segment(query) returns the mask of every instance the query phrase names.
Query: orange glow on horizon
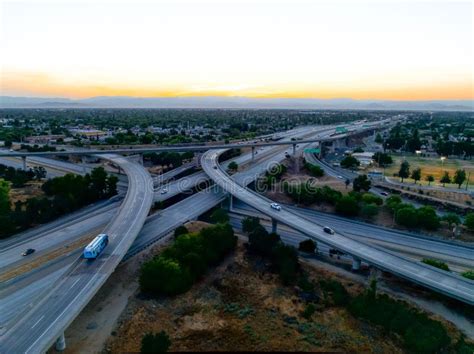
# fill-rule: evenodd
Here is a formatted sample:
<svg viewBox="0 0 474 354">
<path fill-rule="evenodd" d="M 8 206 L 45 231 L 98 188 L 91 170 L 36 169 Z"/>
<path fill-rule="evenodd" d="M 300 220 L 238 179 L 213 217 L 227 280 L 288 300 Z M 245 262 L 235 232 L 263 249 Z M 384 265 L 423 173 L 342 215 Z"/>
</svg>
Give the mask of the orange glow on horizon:
<svg viewBox="0 0 474 354">
<path fill-rule="evenodd" d="M 332 86 L 328 84 L 312 85 L 305 84 L 299 87 L 295 85 L 262 85 L 258 88 L 226 89 L 211 87 L 197 90 L 183 85 L 171 87 L 149 87 L 145 85 L 115 84 L 113 88 L 109 85 L 89 84 L 82 82 L 78 83 L 56 80 L 46 74 L 38 73 L 32 73 L 24 74 L 17 73 L 2 76 L 1 87 L 2 95 L 6 92 L 13 93 L 17 96 L 31 96 L 77 98 L 86 98 L 98 96 L 168 97 L 200 97 L 209 96 L 263 98 L 312 98 L 319 99 L 342 98 L 392 100 L 441 100 L 474 99 L 473 86 L 471 82 L 432 85 L 422 84 L 412 85 L 405 87 L 391 87 L 382 83 L 357 87 L 347 85 L 343 87 Z"/>
</svg>

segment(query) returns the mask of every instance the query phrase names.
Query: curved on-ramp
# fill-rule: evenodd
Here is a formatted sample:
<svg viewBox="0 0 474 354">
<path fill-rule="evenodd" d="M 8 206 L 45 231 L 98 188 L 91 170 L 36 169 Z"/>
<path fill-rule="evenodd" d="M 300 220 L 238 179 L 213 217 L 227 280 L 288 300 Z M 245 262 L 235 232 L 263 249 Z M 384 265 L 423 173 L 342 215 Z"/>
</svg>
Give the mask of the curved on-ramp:
<svg viewBox="0 0 474 354">
<path fill-rule="evenodd" d="M 202 157 L 202 166 L 204 170 L 214 182 L 226 191 L 256 209 L 268 215 L 274 219 L 299 231 L 315 239 L 351 255 L 356 259 L 364 261 L 379 268 L 441 293 L 469 304 L 474 305 L 474 281 L 419 263 L 411 261 L 387 251 L 367 245 L 339 234 L 330 235 L 323 232 L 323 227 L 307 220 L 284 208 L 280 212 L 270 208 L 268 201 L 257 194 L 233 181 L 229 176 L 220 166 L 218 162 L 218 156 L 223 150 L 213 150 L 205 153 Z"/>
<path fill-rule="evenodd" d="M 148 214 L 153 198 L 152 188 L 153 184 L 152 178 L 143 167 L 115 155 L 102 155 L 102 157 L 113 161 L 121 166 L 129 178 L 129 188 L 126 196 L 117 214 L 104 230 L 109 236 L 109 244 L 98 259 L 91 261 L 79 258 L 69 269 L 64 276 L 57 281 L 46 295 L 26 308 L 16 324 L 0 337 L 0 353 L 40 353 L 46 351 L 62 333 L 92 298 L 115 269 L 135 239 L 142 227 Z"/>
</svg>

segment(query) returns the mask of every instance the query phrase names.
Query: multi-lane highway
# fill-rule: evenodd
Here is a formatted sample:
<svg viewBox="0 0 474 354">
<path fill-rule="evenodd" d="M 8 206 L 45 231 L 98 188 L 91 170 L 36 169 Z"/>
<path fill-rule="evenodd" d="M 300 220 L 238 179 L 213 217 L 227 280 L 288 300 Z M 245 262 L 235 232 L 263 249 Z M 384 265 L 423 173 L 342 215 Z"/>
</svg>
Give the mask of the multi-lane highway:
<svg viewBox="0 0 474 354">
<path fill-rule="evenodd" d="M 323 231 L 323 226 L 314 223 L 285 208 L 279 211 L 271 208 L 266 199 L 244 187 L 231 179 L 218 163 L 218 155 L 224 151 L 214 150 L 205 153 L 202 158 L 202 165 L 204 170 L 214 181 L 218 185 L 237 198 L 275 220 L 291 227 L 314 239 L 353 256 L 356 263 L 360 263 L 361 260 L 389 272 L 469 304 L 474 304 L 474 281 L 419 263 L 408 260 L 393 253 L 374 246 L 370 246 L 337 233 L 331 236 Z"/>
<path fill-rule="evenodd" d="M 153 182 L 147 171 L 140 166 L 120 157 L 105 155 L 105 157 L 119 164 L 129 178 L 129 190 L 116 216 L 104 230 L 109 236 L 109 245 L 99 259 L 93 261 L 82 259 L 77 259 L 64 275 L 54 284 L 52 289 L 48 289 L 41 298 L 24 309 L 24 313 L 12 327 L 1 337 L 0 346 L 0 352 L 11 353 L 39 353 L 47 350 L 57 338 L 63 339 L 61 334 L 100 288 L 119 263 L 137 236 L 144 223 L 151 205 L 153 196 L 150 191 Z"/>
<path fill-rule="evenodd" d="M 34 301 L 32 306 L 26 305 L 26 320 L 22 319 L 1 337 L 0 349 L 11 348 L 20 349 L 25 348 L 34 353 L 48 347 L 63 330 L 93 295 L 113 270 L 125 253 L 128 258 L 145 247 L 168 234 L 179 225 L 200 215 L 225 199 L 226 193 L 216 186 L 195 194 L 172 206 L 165 209 L 150 217 L 131 247 L 129 248 L 132 238 L 128 237 L 126 242 L 118 241 L 112 242 L 104 256 L 94 263 L 77 262 L 64 274 L 57 268 L 41 279 L 36 279 L 37 283 L 31 283 L 24 287 L 25 293 L 33 295 L 32 289 L 49 281 L 55 282 L 53 289 L 45 299 Z M 260 146 L 258 162 L 243 172 L 236 173 L 233 177 L 238 184 L 245 186 L 266 170 L 269 163 L 282 160 L 284 156 L 283 146 L 278 149 L 278 145 L 287 145 L 299 146 L 301 150 L 305 143 L 322 139 L 323 135 L 304 140 L 288 141 L 291 137 L 300 136 L 309 132 L 301 129 L 288 135 L 287 140 L 276 144 L 250 144 Z M 189 189 L 207 178 L 202 172 L 188 176 L 188 182 L 175 181 L 184 184 L 179 188 L 171 183 L 162 194 L 163 187 L 159 188 L 154 200 L 164 199 L 178 194 L 181 189 Z M 127 221 L 120 222 L 117 217 L 107 228 L 109 234 L 114 235 L 114 226 L 123 231 Z M 129 219 L 127 224 L 137 225 L 145 221 L 142 210 L 146 210 L 136 205 L 127 214 L 137 213 L 144 219 L 134 223 Z M 217 173 L 224 173 L 220 166 L 214 161 L 216 168 L 209 171 L 209 166 L 204 166 L 205 171 L 214 181 Z M 128 196 L 137 192 L 135 184 L 140 181 L 132 178 L 129 183 L 130 189 L 123 205 L 129 204 Z M 252 154 L 246 154 L 236 159 L 239 164 L 252 160 Z M 18 331 L 28 331 L 33 336 L 19 336 L 19 342 L 14 335 Z M 151 191 L 148 197 L 141 196 L 144 205 L 152 202 Z M 315 224 L 307 219 L 295 216 L 304 220 L 315 228 Z M 12 295 L 9 299 L 10 303 L 18 305 Z M 27 303 L 29 296 L 22 296 L 23 303 Z M 307 225 L 303 225 L 303 233 L 308 234 Z M 123 166 L 129 176 L 135 174 Z M 358 257 L 370 263 L 370 257 Z M 141 226 L 137 230 L 133 229 L 128 233 L 138 233 Z M 345 236 L 335 235 L 335 238 L 341 237 L 351 240 Z M 325 236 L 318 234 L 319 239 Z M 225 149 L 232 146 L 226 144 Z M 132 164 L 136 169 L 140 166 Z M 239 144 L 234 147 L 244 147 Z M 342 246 L 337 249 L 345 250 Z M 123 165 L 125 161 L 118 161 Z M 73 296 L 75 290 L 77 295 Z"/>
</svg>

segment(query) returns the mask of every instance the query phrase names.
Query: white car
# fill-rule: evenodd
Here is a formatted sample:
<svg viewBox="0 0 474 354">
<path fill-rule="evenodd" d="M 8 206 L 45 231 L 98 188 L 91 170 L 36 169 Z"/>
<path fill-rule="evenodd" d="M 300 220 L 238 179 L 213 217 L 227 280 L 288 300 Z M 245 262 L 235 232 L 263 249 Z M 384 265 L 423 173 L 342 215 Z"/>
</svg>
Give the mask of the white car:
<svg viewBox="0 0 474 354">
<path fill-rule="evenodd" d="M 338 174 L 337 178 L 342 179 L 343 179 L 343 176 L 339 175 Z"/>
<path fill-rule="evenodd" d="M 168 189 L 167 188 L 163 188 L 163 190 L 162 188 L 160 193 L 162 194 L 166 194 L 168 191 Z"/>
<path fill-rule="evenodd" d="M 282 210 L 281 209 L 281 206 L 277 203 L 271 203 L 270 205 L 272 209 L 274 209 L 278 211 Z"/>
</svg>

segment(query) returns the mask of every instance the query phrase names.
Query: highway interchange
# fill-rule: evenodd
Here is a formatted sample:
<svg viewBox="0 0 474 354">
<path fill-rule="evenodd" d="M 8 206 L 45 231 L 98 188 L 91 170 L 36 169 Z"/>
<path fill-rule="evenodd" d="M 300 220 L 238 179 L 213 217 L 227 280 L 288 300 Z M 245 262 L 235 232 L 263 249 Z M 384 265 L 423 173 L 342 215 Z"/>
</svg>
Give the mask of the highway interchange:
<svg viewBox="0 0 474 354">
<path fill-rule="evenodd" d="M 19 297 L 27 304 L 39 284 L 51 283 L 55 285 L 45 298 L 31 306 L 20 321 L 2 333 L 0 348 L 31 352 L 40 352 L 48 348 L 80 311 L 114 269 L 122 257 L 128 258 L 167 235 L 176 227 L 187 221 L 192 220 L 226 199 L 229 192 L 245 202 L 237 208 L 249 212 L 249 205 L 262 213 L 290 226 L 304 235 L 316 238 L 326 244 L 351 254 L 371 264 L 472 304 L 473 300 L 473 282 L 467 282 L 461 277 L 443 272 L 396 255 L 392 251 L 411 248 L 415 254 L 438 253 L 462 267 L 472 267 L 472 248 L 429 240 L 408 235 L 403 238 L 396 231 L 385 230 L 383 236 L 375 237 L 381 230 L 367 234 L 368 225 L 328 238 L 316 224 L 324 222 L 337 224 L 336 230 L 346 230 L 348 220 L 336 220 L 331 216 L 314 216 L 301 209 L 286 207 L 279 213 L 269 209 L 269 202 L 244 187 L 266 170 L 269 163 L 284 160 L 286 144 L 300 145 L 296 150 L 302 150 L 317 139 L 328 136 L 330 129 L 324 134 L 312 132 L 314 138 L 292 142 L 289 138 L 302 135 L 303 130 L 297 130 L 287 135 L 287 142 L 278 145 L 260 144 L 258 159 L 252 163 L 255 157 L 248 153 L 235 159 L 240 164 L 251 163 L 246 170 L 229 177 L 217 162 L 217 157 L 224 147 L 206 152 L 202 160 L 203 168 L 206 173 L 198 172 L 187 177 L 168 184 L 166 193 L 160 193 L 163 189 L 159 181 L 154 193 L 140 193 L 146 189 L 135 186 L 147 186 L 153 191 L 151 178 L 143 168 L 124 159 L 105 155 L 121 165 L 129 177 L 129 190 L 120 210 L 128 209 L 125 221 L 117 216 L 106 229 L 108 233 L 114 235 L 118 242 L 110 245 L 101 259 L 91 264 L 77 260 L 77 255 L 72 254 L 64 261 L 69 270 L 55 268 L 40 279 L 36 278 L 21 289 L 25 295 Z M 181 201 L 146 218 L 152 201 L 161 201 L 187 190 L 208 179 L 208 175 L 217 185 L 191 195 Z M 112 218 L 118 207 L 119 201 L 112 201 L 95 209 L 96 214 L 87 219 L 87 212 L 82 220 L 93 229 L 102 227 Z M 75 234 L 57 225 L 57 232 L 64 234 L 64 239 L 59 238 L 59 242 L 70 242 L 76 237 L 67 237 Z M 387 246 L 386 237 L 391 237 L 391 252 L 366 245 L 372 243 Z M 50 233 L 46 231 L 32 238 L 41 244 Z M 1 269 L 15 263 L 12 259 L 2 258 Z M 10 250 L 11 254 L 24 247 L 23 243 L 14 251 L 0 244 L 2 254 Z M 138 200 L 132 208 L 122 207 L 131 203 L 128 199 Z M 77 230 L 81 229 L 79 216 L 79 224 L 71 221 L 68 227 L 76 226 Z M 380 253 L 390 261 L 380 262 Z M 121 235 L 129 235 L 119 242 L 118 229 Z M 58 245 L 51 236 L 51 248 Z M 360 239 L 364 233 L 366 237 L 365 244 Z M 76 296 L 81 290 L 81 302 Z M 8 301 L 12 301 L 13 297 L 10 293 Z M 16 335 L 22 330 L 23 336 Z M 92 280 L 87 280 L 93 273 Z M 10 321 L 15 314 L 10 314 Z"/>
</svg>

